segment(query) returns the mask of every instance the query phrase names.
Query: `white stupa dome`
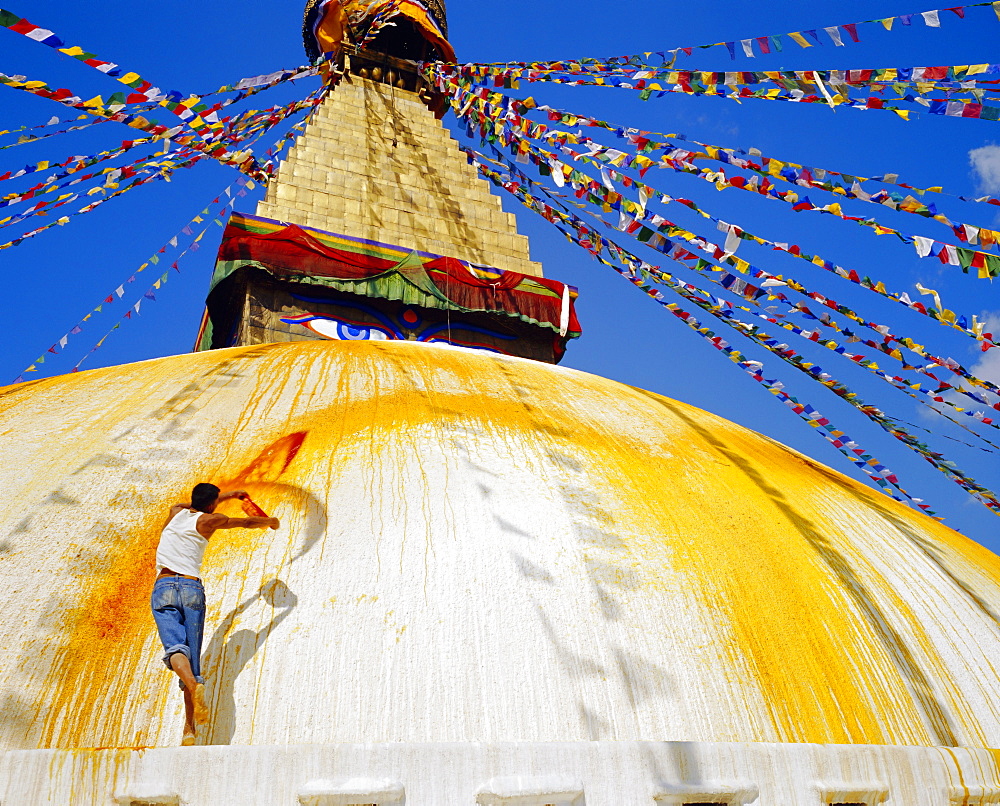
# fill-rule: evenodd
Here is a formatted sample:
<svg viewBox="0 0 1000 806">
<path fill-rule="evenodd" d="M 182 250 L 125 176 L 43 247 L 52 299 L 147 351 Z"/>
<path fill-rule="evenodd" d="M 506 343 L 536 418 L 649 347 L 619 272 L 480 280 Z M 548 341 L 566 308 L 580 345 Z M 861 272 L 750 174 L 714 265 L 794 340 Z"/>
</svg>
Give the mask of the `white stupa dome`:
<svg viewBox="0 0 1000 806">
<path fill-rule="evenodd" d="M 201 480 L 246 489 L 260 506 L 283 520 L 280 531 L 221 531 L 211 541 L 203 569 L 209 605 L 203 665 L 214 722 L 199 743 L 279 747 L 292 745 L 594 742 L 796 743 L 1000 747 L 1000 559 L 953 531 L 759 434 L 676 401 L 577 371 L 484 353 L 402 342 L 296 342 L 198 353 L 8 387 L 0 397 L 0 517 L 5 584 L 0 589 L 1 748 L 167 747 L 179 742 L 182 714 L 174 677 L 166 671 L 148 605 L 155 548 L 167 509 Z"/>
</svg>

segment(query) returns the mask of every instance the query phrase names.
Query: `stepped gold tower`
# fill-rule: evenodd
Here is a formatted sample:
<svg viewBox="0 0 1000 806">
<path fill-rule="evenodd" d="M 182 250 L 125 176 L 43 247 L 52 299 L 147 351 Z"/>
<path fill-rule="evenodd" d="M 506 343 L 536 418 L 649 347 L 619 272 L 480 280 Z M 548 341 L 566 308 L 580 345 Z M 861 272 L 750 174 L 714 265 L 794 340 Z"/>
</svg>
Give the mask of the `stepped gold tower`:
<svg viewBox="0 0 1000 806">
<path fill-rule="evenodd" d="M 679 402 L 554 364 L 576 326 L 571 288 L 542 276 L 513 224 L 470 173 L 435 117 L 436 101 L 406 68 L 408 58 L 450 57 L 442 6 L 403 0 L 399 23 L 343 63 L 348 71 L 285 162 L 256 215 L 235 215 L 224 236 L 198 352 L 0 388 L 0 804 L 7 806 L 118 804 L 122 806 L 473 806 L 979 806 L 1000 800 L 1000 559 L 950 529 L 765 437 Z M 282 522 L 281 530 L 213 536 L 202 565 L 208 602 L 203 663 L 212 719 L 194 747 L 180 747 L 183 710 L 148 611 L 156 545 L 168 506 L 204 480 L 243 490 Z M 305 22 L 313 55 L 338 49 L 360 22 L 350 1 L 311 0 Z"/>
</svg>

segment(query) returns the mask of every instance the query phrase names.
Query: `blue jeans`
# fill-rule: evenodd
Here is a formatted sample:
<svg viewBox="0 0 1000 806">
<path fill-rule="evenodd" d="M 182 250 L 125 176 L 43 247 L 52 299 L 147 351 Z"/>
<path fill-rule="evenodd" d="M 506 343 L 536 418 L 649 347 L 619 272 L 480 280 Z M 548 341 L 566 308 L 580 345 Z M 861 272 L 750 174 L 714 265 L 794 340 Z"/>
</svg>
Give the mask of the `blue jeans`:
<svg viewBox="0 0 1000 806">
<path fill-rule="evenodd" d="M 170 656 L 179 652 L 188 658 L 194 675 L 198 682 L 205 682 L 200 673 L 200 658 L 203 635 L 205 608 L 204 589 L 200 581 L 175 576 L 158 578 L 154 585 L 151 598 L 151 610 L 164 651 L 163 661 L 170 670 Z"/>
</svg>

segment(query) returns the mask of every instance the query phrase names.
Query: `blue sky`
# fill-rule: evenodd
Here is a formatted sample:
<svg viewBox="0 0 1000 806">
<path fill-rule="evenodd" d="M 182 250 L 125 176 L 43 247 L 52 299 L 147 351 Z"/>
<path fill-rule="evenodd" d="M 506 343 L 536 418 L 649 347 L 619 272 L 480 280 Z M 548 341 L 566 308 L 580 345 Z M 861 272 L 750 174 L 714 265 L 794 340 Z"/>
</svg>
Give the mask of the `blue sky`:
<svg viewBox="0 0 1000 806">
<path fill-rule="evenodd" d="M 926 116 L 907 123 L 890 113 L 795 104 L 670 96 L 644 103 L 627 90 L 524 84 L 515 94 L 628 126 L 670 132 L 729 147 L 755 147 L 778 159 L 865 176 L 894 172 L 915 187 L 941 185 L 954 195 L 1000 194 L 1000 123 Z M 579 286 L 584 337 L 572 344 L 564 364 L 694 404 L 766 434 L 852 476 L 856 473 L 839 454 L 744 374 L 631 285 L 564 240 L 548 223 L 505 198 L 548 276 Z M 172 181 L 150 184 L 0 255 L 7 300 L 6 346 L 0 355 L 0 382 L 9 382 L 88 313 L 237 177 L 234 170 L 212 163 L 177 172 Z M 933 5 L 880 0 L 818 5 L 782 0 L 756 6 L 725 0 L 669 7 L 654 2 L 574 3 L 572 14 L 554 0 L 489 4 L 452 1 L 449 8 L 451 38 L 461 61 L 489 61 L 601 57 L 777 34 L 928 10 Z M 250 4 L 221 0 L 208 4 L 169 0 L 142 8 L 117 0 L 91 4 L 38 0 L 20 5 L 8 0 L 6 8 L 164 88 L 202 93 L 240 78 L 303 64 L 299 2 L 271 0 Z M 1000 303 L 995 285 L 915 255 L 912 247 L 827 216 L 793 214 L 782 204 L 733 190 L 721 192 L 694 177 L 653 170 L 645 180 L 665 192 L 690 198 L 718 216 L 775 241 L 788 241 L 914 296 L 916 283 L 937 289 L 952 310 L 995 318 L 1000 336 Z M 941 28 L 860 26 L 861 43 L 800 49 L 788 41 L 782 54 L 733 62 L 725 48 L 695 51 L 677 66 L 703 70 L 762 69 L 835 69 L 966 64 L 999 61 L 995 44 L 1000 25 L 990 8 L 968 10 L 965 21 L 943 12 Z M 896 471 L 906 489 L 930 503 L 954 527 L 995 550 L 1000 548 L 996 517 L 930 466 L 826 391 L 737 338 L 727 338 L 786 382 L 790 392 L 810 402 Z M 195 336 L 220 231 L 214 227 L 138 317 L 125 323 L 83 366 L 93 368 L 186 352 Z M 908 336 L 1000 383 L 1000 350 L 984 357 L 971 340 L 796 260 L 758 248 L 740 254 L 773 273 L 785 273 Z M 875 405 L 913 426 L 913 431 L 993 490 L 1000 488 L 998 454 L 966 446 L 968 435 L 933 415 L 919 411 L 916 403 L 830 353 L 802 351 Z M 85 97 L 116 92 L 121 86 L 76 61 L 0 29 L 0 71 L 46 81 Z M 94 154 L 135 136 L 128 128 L 108 122 L 86 130 L 0 151 L 0 173 L 42 160 Z M 114 325 L 157 275 L 145 272 L 120 302 L 91 319 L 60 355 L 47 355 L 45 374 L 65 373 Z M 0 86 L 0 130 L 74 115 L 55 103 Z M 855 202 L 851 214 L 872 215 L 904 231 L 955 242 L 946 228 L 933 222 Z M 951 219 L 1000 229 L 999 209 L 940 196 L 934 201 Z M 314 79 L 259 95 L 257 106 L 285 103 L 316 88 Z M 708 236 L 720 235 L 671 210 L 672 217 Z M 253 212 L 260 189 L 240 201 L 237 210 Z M 0 183 L 2 194 L 32 183 Z"/>
</svg>

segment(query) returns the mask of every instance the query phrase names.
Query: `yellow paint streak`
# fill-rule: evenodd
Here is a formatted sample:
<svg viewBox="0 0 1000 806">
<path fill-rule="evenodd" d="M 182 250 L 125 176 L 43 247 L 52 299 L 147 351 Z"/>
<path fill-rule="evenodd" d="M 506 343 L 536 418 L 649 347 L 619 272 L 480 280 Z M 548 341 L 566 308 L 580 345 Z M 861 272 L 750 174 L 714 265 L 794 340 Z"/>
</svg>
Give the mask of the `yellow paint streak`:
<svg viewBox="0 0 1000 806">
<path fill-rule="evenodd" d="M 871 564 L 840 527 L 825 516 L 818 498 L 878 509 L 911 524 L 959 565 L 976 569 L 974 583 L 955 570 L 955 586 L 995 593 L 1000 589 L 1000 561 L 980 546 L 764 438 L 683 404 L 582 374 L 556 372 L 541 364 L 492 360 L 456 351 L 365 344 L 301 342 L 180 357 L 133 368 L 84 373 L 0 394 L 0 417 L 14 416 L 30 397 L 56 389 L 62 399 L 87 399 L 99 379 L 127 386 L 233 359 L 254 381 L 229 435 L 215 439 L 219 480 L 246 488 L 260 505 L 289 524 L 280 571 L 313 544 L 323 553 L 326 525 L 308 527 L 328 503 L 325 490 L 347 470 L 362 473 L 376 495 L 380 489 L 381 452 L 420 446 L 420 430 L 467 424 L 482 440 L 515 439 L 534 448 L 540 458 L 555 449 L 584 461 L 590 489 L 602 494 L 626 544 L 594 564 L 592 579 L 609 597 L 626 596 L 624 581 L 632 574 L 639 582 L 626 595 L 670 597 L 661 568 L 681 575 L 700 602 L 700 616 L 712 621 L 731 676 L 766 705 L 767 713 L 751 714 L 755 741 L 952 744 L 976 730 L 957 690 L 946 707 L 921 696 L 931 674 L 948 675 L 901 597 L 871 581 Z M 121 741 L 114 714 L 130 708 L 131 687 L 117 685 L 136 676 L 139 651 L 153 627 L 147 608 L 158 527 L 136 528 L 107 573 L 83 584 L 84 605 L 65 618 L 65 642 L 44 685 L 47 712 L 42 746 L 65 747 Z M 273 539 L 270 532 L 246 532 L 236 539 L 212 541 L 206 556 L 207 583 L 223 584 L 229 569 L 245 567 Z M 621 402 L 623 418 L 642 428 L 641 435 L 596 411 Z M 918 638 L 911 648 L 894 625 L 905 622 Z M 386 623 L 399 642 L 409 625 Z M 224 674 L 227 658 L 219 658 L 210 673 Z M 179 471 L 178 485 L 202 480 Z M 428 534 L 427 563 L 433 563 L 433 536 Z M 251 593 L 239 582 L 239 601 Z M 121 423 L 138 416 L 119 411 Z M 216 625 L 207 623 L 206 642 Z"/>
<path fill-rule="evenodd" d="M 82 605 L 64 616 L 63 627 L 66 638 L 43 688 L 53 694 L 38 715 L 45 717 L 40 747 L 120 746 L 122 738 L 117 715 L 134 706 L 129 699 L 133 693 L 128 683 L 136 679 L 143 645 L 155 628 L 148 606 L 155 575 L 155 558 L 159 535 L 158 528 L 136 530 L 127 546 L 123 547 L 105 574 L 81 576 Z M 237 473 L 231 483 L 221 483 L 230 489 L 239 483 L 264 502 L 272 502 L 272 488 L 294 459 L 307 434 L 300 432 L 277 439 Z M 261 538 L 261 530 L 254 530 L 243 540 L 211 539 L 205 558 L 206 567 L 228 567 L 236 554 L 252 553 Z M 234 517 L 241 517 L 238 501 L 228 500 L 218 510 Z M 137 734 L 127 746 L 142 746 L 141 734 Z M 156 524 L 156 516 L 151 513 L 148 522 Z M 192 487 L 199 479 L 192 479 L 187 487 Z M 161 505 L 164 515 L 169 501 Z"/>
</svg>

